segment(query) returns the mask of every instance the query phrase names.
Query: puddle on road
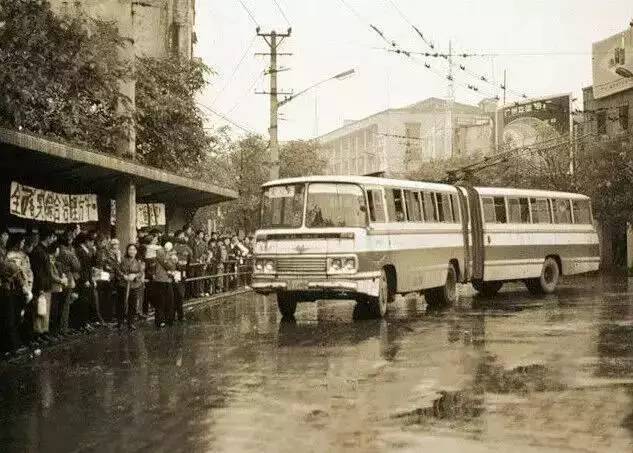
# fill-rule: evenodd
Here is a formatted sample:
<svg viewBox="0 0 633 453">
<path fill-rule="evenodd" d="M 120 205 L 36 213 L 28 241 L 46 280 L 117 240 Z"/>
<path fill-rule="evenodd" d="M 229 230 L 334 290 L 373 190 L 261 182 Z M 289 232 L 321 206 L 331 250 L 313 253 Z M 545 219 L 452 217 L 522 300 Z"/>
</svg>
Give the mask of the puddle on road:
<svg viewBox="0 0 633 453">
<path fill-rule="evenodd" d="M 483 415 L 485 411 L 484 400 L 485 393 L 526 395 L 535 392 L 564 391 L 566 387 L 549 368 L 541 364 L 533 364 L 507 369 L 497 363 L 497 359 L 494 355 L 488 354 L 476 370 L 473 383 L 467 388 L 455 391 L 440 391 L 437 398 L 433 399 L 429 405 L 396 413 L 390 418 L 400 420 L 406 425 L 426 425 L 437 421 L 456 422 L 469 422 Z"/>
</svg>

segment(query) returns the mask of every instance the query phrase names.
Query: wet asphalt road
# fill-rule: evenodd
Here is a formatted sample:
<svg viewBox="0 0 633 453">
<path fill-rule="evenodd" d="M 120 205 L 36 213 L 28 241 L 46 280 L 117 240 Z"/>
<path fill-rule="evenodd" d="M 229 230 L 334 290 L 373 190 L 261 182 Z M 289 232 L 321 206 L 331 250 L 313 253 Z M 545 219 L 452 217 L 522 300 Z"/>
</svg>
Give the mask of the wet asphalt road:
<svg viewBox="0 0 633 453">
<path fill-rule="evenodd" d="M 633 280 L 584 278 L 565 282 L 556 295 L 537 300 L 520 287 L 508 287 L 492 302 L 464 296 L 457 307 L 438 312 L 427 312 L 423 299 L 411 296 L 397 301 L 388 320 L 353 320 L 353 303 L 342 301 L 299 305 L 296 324 L 280 322 L 275 305 L 264 297 L 247 294 L 193 310 L 188 324 L 157 332 L 149 328 L 131 334 L 111 332 L 58 348 L 31 362 L 0 365 L 0 450 L 8 452 L 148 451 L 271 452 L 525 452 L 570 451 L 627 452 L 633 450 Z"/>
</svg>

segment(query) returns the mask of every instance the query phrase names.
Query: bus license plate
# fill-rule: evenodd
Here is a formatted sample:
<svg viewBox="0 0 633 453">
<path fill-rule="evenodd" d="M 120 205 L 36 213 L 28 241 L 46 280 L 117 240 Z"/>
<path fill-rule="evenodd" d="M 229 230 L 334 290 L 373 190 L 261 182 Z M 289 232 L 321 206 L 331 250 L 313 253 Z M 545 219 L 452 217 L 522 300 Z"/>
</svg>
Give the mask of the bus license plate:
<svg viewBox="0 0 633 453">
<path fill-rule="evenodd" d="M 288 282 L 288 289 L 291 290 L 298 290 L 307 289 L 308 285 L 307 281 L 303 280 L 291 280 L 289 281 Z"/>
</svg>

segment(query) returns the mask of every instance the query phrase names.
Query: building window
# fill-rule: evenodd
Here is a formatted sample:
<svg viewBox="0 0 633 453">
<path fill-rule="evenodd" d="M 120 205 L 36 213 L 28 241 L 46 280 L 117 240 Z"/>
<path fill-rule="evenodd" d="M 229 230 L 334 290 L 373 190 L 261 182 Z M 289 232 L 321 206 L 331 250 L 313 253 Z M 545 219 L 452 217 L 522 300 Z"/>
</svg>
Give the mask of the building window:
<svg viewBox="0 0 633 453">
<path fill-rule="evenodd" d="M 629 116 L 629 105 L 619 106 L 619 121 L 621 129 L 625 131 L 628 130 Z"/>
<path fill-rule="evenodd" d="M 607 116 L 606 111 L 600 111 L 596 113 L 597 125 L 597 133 L 601 135 L 606 135 L 607 133 L 607 124 L 606 126 Z"/>
</svg>

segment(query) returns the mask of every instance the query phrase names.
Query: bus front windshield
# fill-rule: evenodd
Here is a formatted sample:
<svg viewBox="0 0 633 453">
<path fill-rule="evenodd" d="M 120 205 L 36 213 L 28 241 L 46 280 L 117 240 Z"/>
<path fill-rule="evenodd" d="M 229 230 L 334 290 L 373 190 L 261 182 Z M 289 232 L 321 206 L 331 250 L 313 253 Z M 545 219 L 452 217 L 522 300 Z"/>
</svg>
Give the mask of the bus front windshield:
<svg viewBox="0 0 633 453">
<path fill-rule="evenodd" d="M 311 183 L 308 188 L 305 226 L 309 228 L 348 227 L 363 227 L 367 225 L 366 211 L 364 194 L 361 188 L 355 184 L 319 183 Z"/>
<path fill-rule="evenodd" d="M 290 184 L 292 185 L 273 186 L 264 190 L 262 198 L 262 228 L 298 228 L 302 225 L 304 202 L 305 184 Z"/>
</svg>

